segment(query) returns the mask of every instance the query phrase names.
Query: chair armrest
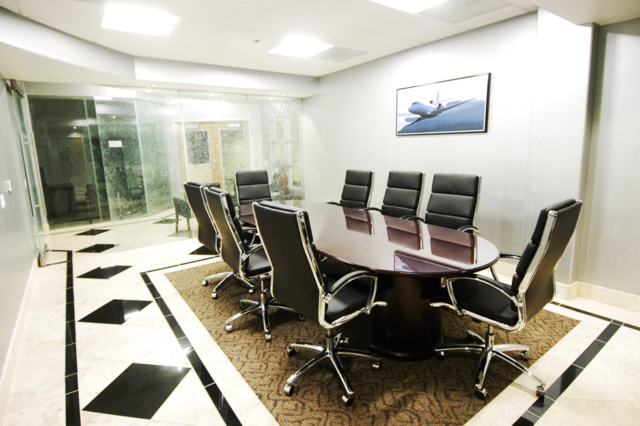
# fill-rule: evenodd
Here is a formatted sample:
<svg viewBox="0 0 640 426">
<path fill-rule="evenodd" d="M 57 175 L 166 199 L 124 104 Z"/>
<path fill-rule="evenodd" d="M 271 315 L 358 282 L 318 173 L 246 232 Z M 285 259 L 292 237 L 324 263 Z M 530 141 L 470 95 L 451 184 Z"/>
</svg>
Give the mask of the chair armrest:
<svg viewBox="0 0 640 426">
<path fill-rule="evenodd" d="M 364 313 L 369 314 L 373 306 L 385 306 L 388 304 L 382 301 L 374 302 L 377 291 L 377 276 L 367 271 L 362 270 L 358 270 L 343 276 L 334 284 L 334 288 L 332 293 L 325 293 L 322 297 L 323 301 L 328 305 L 334 296 L 348 284 L 356 280 L 367 277 L 373 279 L 373 283 L 371 286 L 365 307 L 361 309 Z"/>
<path fill-rule="evenodd" d="M 244 258 L 248 257 L 258 250 L 263 248 L 263 246 L 262 244 L 258 244 L 251 247 L 250 248 L 244 255 Z"/>
<path fill-rule="evenodd" d="M 515 295 L 510 291 L 510 286 L 507 285 L 499 281 L 480 275 L 474 274 L 470 276 L 464 276 L 449 278 L 446 281 L 447 287 L 448 289 L 452 288 L 454 282 L 459 279 L 473 279 L 487 285 L 500 292 L 517 304 L 518 302 Z"/>
<path fill-rule="evenodd" d="M 500 253 L 500 258 L 509 258 L 519 260 L 521 259 L 521 255 L 512 253 Z"/>
<path fill-rule="evenodd" d="M 458 231 L 470 233 L 474 235 L 479 235 L 480 233 L 477 227 L 469 225 L 466 225 L 462 226 L 457 229 Z"/>
<path fill-rule="evenodd" d="M 377 211 L 381 213 L 382 213 L 381 209 L 374 207 L 368 207 L 361 210 L 366 211 Z"/>
<path fill-rule="evenodd" d="M 406 215 L 401 217 L 400 218 L 400 219 L 416 221 L 419 221 L 424 223 L 424 219 L 420 217 L 412 215 Z"/>
<path fill-rule="evenodd" d="M 336 202 L 327 202 L 327 204 L 333 205 L 340 206 L 340 204 Z"/>
</svg>

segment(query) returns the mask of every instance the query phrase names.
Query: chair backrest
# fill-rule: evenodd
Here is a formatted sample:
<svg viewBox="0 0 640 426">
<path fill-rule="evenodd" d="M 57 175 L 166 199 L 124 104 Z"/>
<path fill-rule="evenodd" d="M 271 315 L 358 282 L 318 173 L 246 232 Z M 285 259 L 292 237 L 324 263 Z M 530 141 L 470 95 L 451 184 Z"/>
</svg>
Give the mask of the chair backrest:
<svg viewBox="0 0 640 426">
<path fill-rule="evenodd" d="M 204 189 L 205 199 L 214 222 L 222 241 L 221 246 L 221 256 L 224 262 L 228 264 L 236 273 L 240 273 L 242 254 L 248 250 L 248 246 L 245 241 L 245 236 L 240 223 L 236 216 L 235 208 L 233 204 L 233 200 L 229 192 L 217 188 L 209 187 Z"/>
<path fill-rule="evenodd" d="M 420 202 L 424 177 L 422 172 L 412 172 L 390 171 L 387 184 L 387 188 L 383 200 L 383 204 L 381 208 L 382 214 L 396 217 L 400 217 L 408 215 L 415 216 L 418 210 Z"/>
<path fill-rule="evenodd" d="M 521 258 L 516 267 L 516 272 L 512 279 L 511 289 L 514 294 L 519 294 L 524 301 L 525 315 L 525 321 L 531 318 L 553 299 L 555 292 L 555 269 L 567 246 L 575 230 L 582 206 L 582 201 L 570 199 L 548 206 L 541 211 L 533 234 L 523 253 Z"/>
<path fill-rule="evenodd" d="M 477 207 L 480 189 L 481 177 L 476 175 L 462 174 L 448 174 L 440 173 L 434 175 L 433 180 L 430 198 L 426 209 L 425 222 L 428 224 L 457 229 L 463 226 L 473 226 Z"/>
<path fill-rule="evenodd" d="M 272 267 L 271 284 L 271 292 L 273 297 L 307 318 L 319 322 L 319 318 L 324 318 L 324 306 L 321 297 L 324 292 L 324 285 L 320 271 L 318 257 L 315 249 L 307 212 L 301 209 L 285 206 L 270 202 L 264 202 L 252 205 L 259 233 L 264 247 Z"/>
<path fill-rule="evenodd" d="M 218 253 L 217 245 L 218 233 L 214 226 L 212 218 L 205 203 L 203 191 L 204 185 L 192 182 L 187 182 L 183 184 L 188 203 L 198 223 L 198 241 L 215 253 Z"/>
<path fill-rule="evenodd" d="M 272 200 L 268 178 L 268 174 L 266 170 L 256 170 L 254 171 L 242 171 L 236 172 L 236 192 L 239 205 L 250 204 L 254 202 L 259 202 L 265 200 Z"/>
<path fill-rule="evenodd" d="M 369 206 L 374 175 L 372 171 L 348 170 L 346 172 L 345 184 L 342 193 L 340 203 L 341 206 L 353 208 L 365 208 Z"/>
</svg>

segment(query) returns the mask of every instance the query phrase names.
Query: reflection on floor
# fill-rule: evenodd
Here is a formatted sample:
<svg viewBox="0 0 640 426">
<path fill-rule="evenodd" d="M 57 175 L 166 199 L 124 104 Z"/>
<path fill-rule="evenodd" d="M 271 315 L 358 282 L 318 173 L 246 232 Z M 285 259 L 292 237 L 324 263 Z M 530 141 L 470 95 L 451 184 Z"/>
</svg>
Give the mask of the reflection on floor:
<svg viewBox="0 0 640 426">
<path fill-rule="evenodd" d="M 135 238 L 111 240 L 119 245 L 102 252 L 80 250 L 92 245 L 109 243 L 105 239 L 109 233 L 77 236 L 79 231 L 55 234 L 49 241 L 52 265 L 39 269 L 29 293 L 27 318 L 3 425 L 124 425 L 128 426 L 211 425 L 276 425 L 275 421 L 165 277 L 165 273 L 217 260 L 194 239 L 174 240 L 175 224 L 155 224 L 148 222 L 129 225 L 136 228 L 167 227 L 164 237 L 170 243 L 135 249 Z M 640 314 L 592 301 L 578 298 L 570 301 L 558 300 L 546 309 L 581 320 L 580 324 L 533 365 L 532 369 L 549 383 L 546 400 L 537 400 L 529 378 L 521 376 L 470 421 L 468 425 L 595 425 L 600 424 L 635 425 L 640 417 L 640 368 L 637 361 L 640 350 Z M 93 271 L 106 271 L 98 277 L 86 276 Z"/>
</svg>

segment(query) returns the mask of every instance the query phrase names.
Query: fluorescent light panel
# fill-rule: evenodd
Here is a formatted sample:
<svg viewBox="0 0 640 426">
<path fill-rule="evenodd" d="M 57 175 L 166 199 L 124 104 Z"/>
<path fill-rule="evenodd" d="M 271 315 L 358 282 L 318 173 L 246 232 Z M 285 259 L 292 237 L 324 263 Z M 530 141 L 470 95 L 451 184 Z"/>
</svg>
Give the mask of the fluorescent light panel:
<svg viewBox="0 0 640 426">
<path fill-rule="evenodd" d="M 270 53 L 303 58 L 307 58 L 333 47 L 333 45 L 321 42 L 321 41 L 311 37 L 299 35 L 291 35 L 286 37 L 280 45 L 269 51 Z"/>
<path fill-rule="evenodd" d="M 107 29 L 162 37 L 168 35 L 181 17 L 173 15 L 166 12 L 156 9 L 123 4 L 112 3 L 105 6 L 101 27 Z"/>
<path fill-rule="evenodd" d="M 439 4 L 443 3 L 448 0 L 370 0 L 376 3 L 399 10 L 410 13 L 414 14 L 435 6 Z"/>
</svg>

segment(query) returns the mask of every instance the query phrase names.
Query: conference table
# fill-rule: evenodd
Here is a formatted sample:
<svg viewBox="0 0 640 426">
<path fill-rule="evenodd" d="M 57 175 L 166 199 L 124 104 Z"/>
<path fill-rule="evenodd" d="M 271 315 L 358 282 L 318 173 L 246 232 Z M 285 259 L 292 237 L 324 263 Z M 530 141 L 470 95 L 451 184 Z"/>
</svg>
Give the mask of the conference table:
<svg viewBox="0 0 640 426">
<path fill-rule="evenodd" d="M 499 258 L 499 251 L 492 243 L 478 236 L 450 229 L 383 215 L 375 211 L 369 212 L 318 202 L 295 200 L 281 203 L 305 209 L 308 213 L 315 245 L 320 254 L 353 267 L 370 271 L 378 275 L 378 298 L 387 301 L 387 307 L 379 307 L 372 310 L 373 330 L 371 349 L 381 355 L 389 358 L 411 360 L 428 358 L 434 354 L 433 349 L 442 342 L 440 310 L 430 307 L 432 294 L 439 289 L 444 277 L 477 272 L 494 264 Z M 239 220 L 255 226 L 251 205 L 242 205 L 239 210 Z"/>
</svg>

